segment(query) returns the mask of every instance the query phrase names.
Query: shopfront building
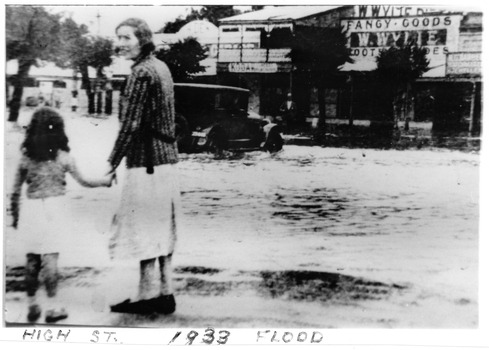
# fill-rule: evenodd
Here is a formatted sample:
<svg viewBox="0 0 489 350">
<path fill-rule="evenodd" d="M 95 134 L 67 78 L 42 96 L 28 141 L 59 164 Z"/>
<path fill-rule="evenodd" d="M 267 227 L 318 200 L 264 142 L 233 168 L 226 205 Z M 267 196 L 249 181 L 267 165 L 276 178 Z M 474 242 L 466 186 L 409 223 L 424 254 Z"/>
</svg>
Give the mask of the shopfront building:
<svg viewBox="0 0 489 350">
<path fill-rule="evenodd" d="M 298 76 L 289 57 L 291 39 L 300 26 L 321 27 L 341 27 L 346 34 L 353 63 L 344 65 L 339 72 L 340 79 L 329 82 L 326 98 L 327 118 L 360 119 L 375 119 L 376 103 L 372 95 L 373 72 L 376 68 L 376 59 L 380 50 L 412 41 L 427 49 L 430 69 L 414 84 L 412 97 L 406 109 L 397 116 L 411 120 L 433 122 L 433 131 L 453 130 L 477 135 L 480 131 L 481 115 L 481 63 L 482 13 L 414 6 L 358 5 L 354 6 L 284 6 L 271 8 L 223 19 L 219 25 L 217 68 L 217 79 L 219 83 L 247 88 L 252 91 L 251 108 L 262 115 L 276 115 L 287 93 L 291 92 L 303 117 L 307 120 L 318 115 L 318 108 L 314 88 Z"/>
</svg>

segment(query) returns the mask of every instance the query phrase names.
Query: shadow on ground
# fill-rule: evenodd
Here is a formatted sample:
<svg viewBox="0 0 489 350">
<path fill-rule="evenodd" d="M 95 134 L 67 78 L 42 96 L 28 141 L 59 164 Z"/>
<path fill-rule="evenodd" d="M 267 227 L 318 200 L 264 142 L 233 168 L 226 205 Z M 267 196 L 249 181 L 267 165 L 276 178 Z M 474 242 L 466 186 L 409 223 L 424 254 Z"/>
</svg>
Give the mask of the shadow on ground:
<svg viewBox="0 0 489 350">
<path fill-rule="evenodd" d="M 236 295 L 253 292 L 264 298 L 275 298 L 296 300 L 341 303 L 345 303 L 363 300 L 379 300 L 386 299 L 394 293 L 402 291 L 406 286 L 395 284 L 389 284 L 337 273 L 301 270 L 295 271 L 241 271 L 230 275 L 228 271 L 200 266 L 175 267 L 174 281 L 176 293 L 183 295 L 216 296 L 231 294 Z M 60 270 L 60 284 L 81 287 L 90 287 L 96 284 L 96 280 L 110 271 L 106 269 L 98 269 L 87 267 L 67 267 Z M 24 267 L 7 268 L 6 279 L 6 292 L 25 292 L 25 285 L 23 279 Z"/>
</svg>

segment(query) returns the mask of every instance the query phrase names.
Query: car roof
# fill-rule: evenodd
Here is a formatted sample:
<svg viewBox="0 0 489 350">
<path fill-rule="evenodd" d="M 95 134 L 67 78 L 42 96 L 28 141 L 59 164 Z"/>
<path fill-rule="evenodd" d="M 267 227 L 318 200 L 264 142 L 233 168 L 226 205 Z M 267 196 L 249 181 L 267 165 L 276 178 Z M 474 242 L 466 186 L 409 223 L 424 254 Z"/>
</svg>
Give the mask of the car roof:
<svg viewBox="0 0 489 350">
<path fill-rule="evenodd" d="M 191 83 L 175 83 L 174 86 L 176 87 L 180 86 L 181 87 L 186 87 L 206 89 L 207 89 L 228 90 L 241 92 L 245 92 L 249 93 L 250 91 L 251 90 L 236 87 L 220 85 L 211 84 Z"/>
</svg>

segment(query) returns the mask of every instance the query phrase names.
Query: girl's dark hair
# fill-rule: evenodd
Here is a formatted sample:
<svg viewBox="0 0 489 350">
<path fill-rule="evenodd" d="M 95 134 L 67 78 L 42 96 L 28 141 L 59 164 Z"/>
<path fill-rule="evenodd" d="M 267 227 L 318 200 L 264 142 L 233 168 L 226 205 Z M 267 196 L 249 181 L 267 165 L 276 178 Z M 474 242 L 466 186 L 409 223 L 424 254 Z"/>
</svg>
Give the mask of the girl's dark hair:
<svg viewBox="0 0 489 350">
<path fill-rule="evenodd" d="M 64 122 L 60 114 L 52 108 L 42 107 L 34 112 L 30 123 L 26 131 L 26 137 L 21 147 L 29 158 L 36 161 L 40 161 L 55 160 L 57 156 L 58 150 L 69 152 L 68 141 L 64 128 Z"/>
<path fill-rule="evenodd" d="M 140 56 L 144 57 L 147 56 L 155 50 L 155 46 L 152 40 L 152 32 L 147 22 L 141 19 L 137 18 L 129 18 L 120 23 L 116 28 L 116 32 L 120 27 L 124 26 L 128 26 L 134 28 L 134 35 L 138 40 L 141 48 L 141 52 Z"/>
</svg>

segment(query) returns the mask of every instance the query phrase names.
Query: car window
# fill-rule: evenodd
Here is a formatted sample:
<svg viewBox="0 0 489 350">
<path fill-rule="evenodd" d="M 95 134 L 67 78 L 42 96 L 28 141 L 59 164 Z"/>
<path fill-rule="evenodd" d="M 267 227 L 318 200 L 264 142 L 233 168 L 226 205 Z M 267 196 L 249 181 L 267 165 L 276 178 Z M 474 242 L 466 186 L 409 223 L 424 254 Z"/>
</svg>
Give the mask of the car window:
<svg viewBox="0 0 489 350">
<path fill-rule="evenodd" d="M 194 88 L 182 87 L 175 86 L 175 104 L 177 112 L 185 114 L 186 113 L 206 112 L 214 110 L 215 106 L 215 94 L 212 90 Z"/>
<path fill-rule="evenodd" d="M 224 109 L 229 110 L 241 109 L 246 110 L 248 96 L 249 95 L 233 91 L 221 91 L 216 97 L 216 108 L 220 108 Z"/>
<path fill-rule="evenodd" d="M 248 106 L 248 93 L 244 93 L 239 91 L 218 89 L 183 86 L 175 86 L 175 103 L 176 111 L 184 115 L 195 114 L 200 114 L 217 110 L 235 111 L 240 110 L 246 111 Z"/>
</svg>

